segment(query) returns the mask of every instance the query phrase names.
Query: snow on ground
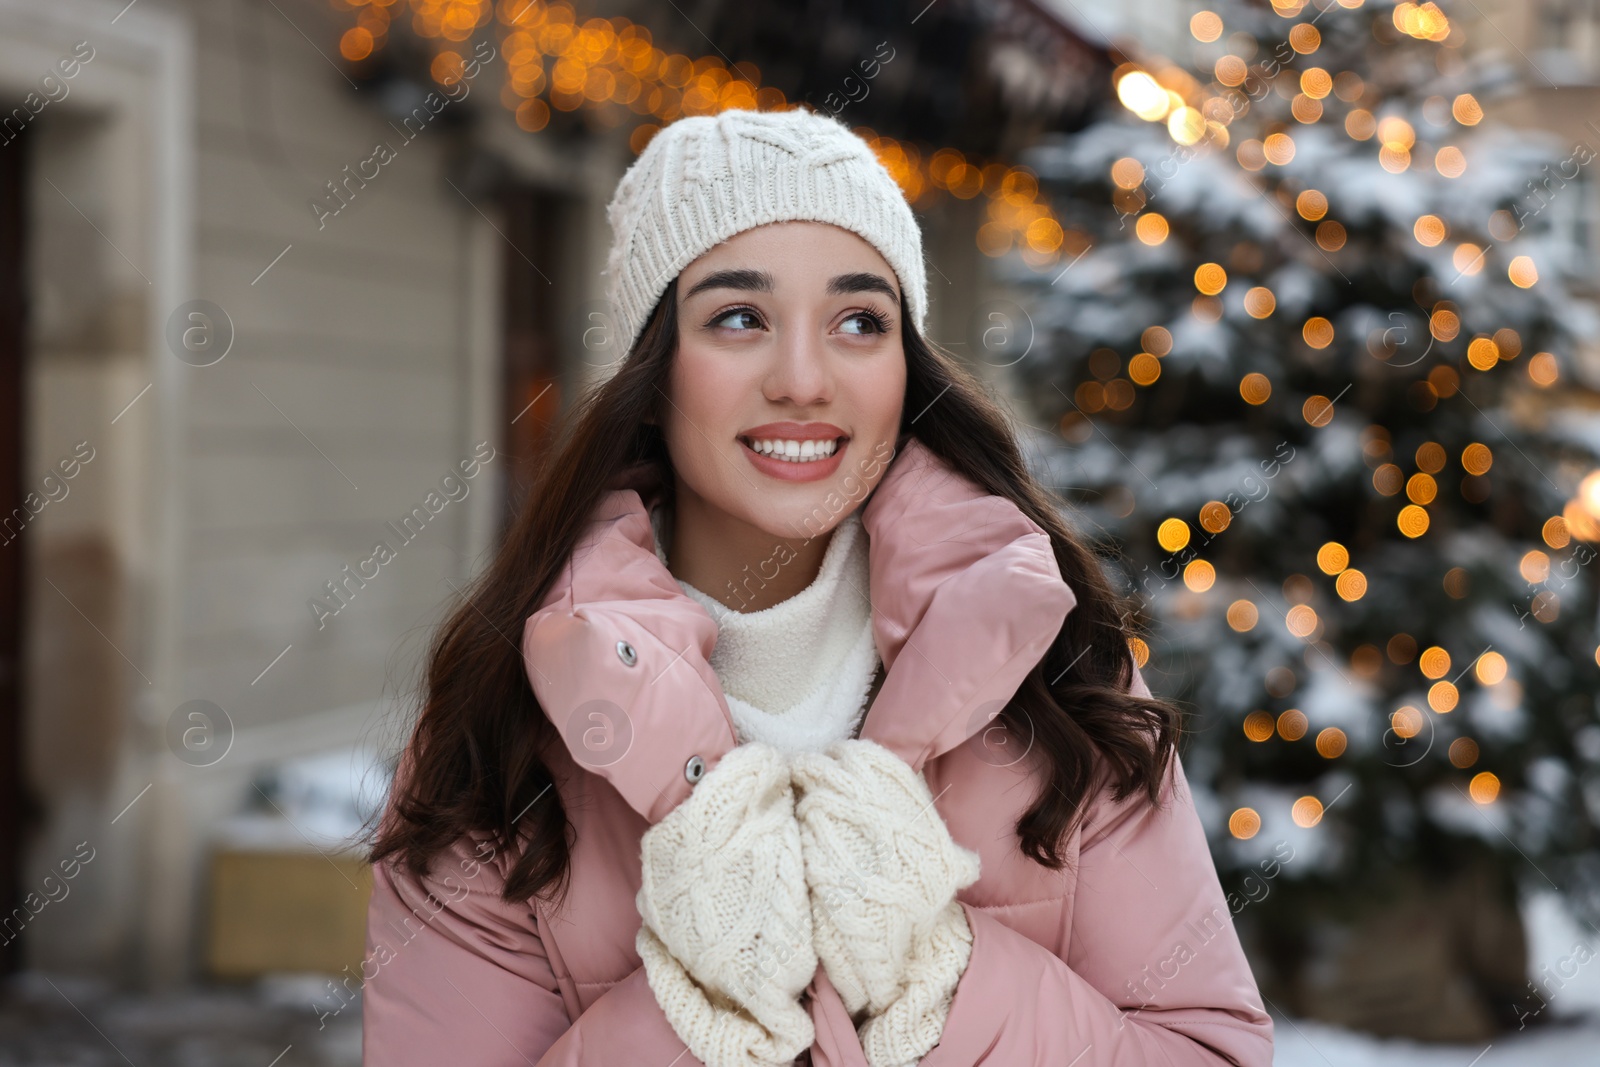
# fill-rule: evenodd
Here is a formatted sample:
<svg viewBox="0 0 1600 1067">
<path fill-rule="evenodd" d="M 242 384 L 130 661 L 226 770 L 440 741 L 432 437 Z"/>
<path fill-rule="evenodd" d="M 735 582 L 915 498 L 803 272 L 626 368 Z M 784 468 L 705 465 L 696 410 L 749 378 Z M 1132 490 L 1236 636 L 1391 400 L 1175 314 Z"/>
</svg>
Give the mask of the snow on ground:
<svg viewBox="0 0 1600 1067">
<path fill-rule="evenodd" d="M 1600 1067 L 1600 1016 L 1590 1015 L 1586 1022 L 1568 1026 L 1551 1025 L 1495 1038 L 1478 1046 L 1426 1044 L 1399 1040 L 1384 1040 L 1311 1021 L 1275 1018 L 1275 1067 L 1437 1067 Z"/>
</svg>

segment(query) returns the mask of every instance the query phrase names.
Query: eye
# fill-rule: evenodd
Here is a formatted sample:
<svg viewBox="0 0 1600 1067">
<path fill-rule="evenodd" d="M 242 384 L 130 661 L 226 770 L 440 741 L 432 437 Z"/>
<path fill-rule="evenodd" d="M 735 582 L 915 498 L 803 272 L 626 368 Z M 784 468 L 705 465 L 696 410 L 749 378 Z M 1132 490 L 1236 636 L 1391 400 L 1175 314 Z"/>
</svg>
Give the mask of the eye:
<svg viewBox="0 0 1600 1067">
<path fill-rule="evenodd" d="M 889 328 L 888 318 L 875 310 L 868 309 L 854 314 L 847 318 L 842 325 L 844 332 L 865 335 L 887 333 Z"/>
<path fill-rule="evenodd" d="M 713 327 L 723 327 L 738 330 L 759 329 L 761 325 L 760 317 L 752 310 L 748 308 L 736 308 L 720 313 L 707 324 Z"/>
</svg>

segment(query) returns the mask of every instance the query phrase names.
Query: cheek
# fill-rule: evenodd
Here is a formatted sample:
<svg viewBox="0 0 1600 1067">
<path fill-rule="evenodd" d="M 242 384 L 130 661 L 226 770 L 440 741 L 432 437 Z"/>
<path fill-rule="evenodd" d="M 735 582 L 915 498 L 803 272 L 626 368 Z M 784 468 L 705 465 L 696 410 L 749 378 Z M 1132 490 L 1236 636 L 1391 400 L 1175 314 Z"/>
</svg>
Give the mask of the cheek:
<svg viewBox="0 0 1600 1067">
<path fill-rule="evenodd" d="M 720 466 L 715 453 L 724 450 L 738 428 L 727 424 L 733 413 L 739 409 L 736 400 L 741 386 L 724 363 L 680 343 L 669 377 L 668 399 L 663 415 L 665 437 L 675 465 L 685 475 L 698 471 L 714 472 Z"/>
<path fill-rule="evenodd" d="M 859 381 L 858 405 L 864 423 L 871 426 L 877 438 L 893 442 L 902 417 L 907 376 L 903 355 L 871 365 Z"/>
</svg>

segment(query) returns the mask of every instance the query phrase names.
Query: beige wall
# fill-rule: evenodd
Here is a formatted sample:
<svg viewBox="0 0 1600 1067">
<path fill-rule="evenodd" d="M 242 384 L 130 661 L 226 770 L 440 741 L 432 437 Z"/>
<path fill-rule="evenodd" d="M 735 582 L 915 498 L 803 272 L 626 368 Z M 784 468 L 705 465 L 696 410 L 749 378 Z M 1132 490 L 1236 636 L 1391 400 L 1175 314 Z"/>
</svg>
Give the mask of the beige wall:
<svg viewBox="0 0 1600 1067">
<path fill-rule="evenodd" d="M 118 16 L 124 2 L 0 0 L 0 93 L 17 101 L 80 38 L 96 48 L 66 97 L 41 111 L 31 188 L 36 283 L 28 467 L 42 475 L 80 439 L 98 450 L 66 496 L 30 524 L 28 772 L 42 815 L 30 847 L 24 887 L 42 880 L 85 839 L 97 850 L 63 899 L 43 909 L 18 940 L 28 964 L 164 983 L 188 977 L 198 956 L 205 853 L 219 824 L 250 799 L 252 775 L 270 761 L 370 742 L 387 745 L 431 628 L 492 538 L 497 466 L 493 461 L 404 546 L 392 532 L 481 441 L 497 439 L 500 261 L 509 254 L 489 203 L 471 204 L 448 181 L 465 136 L 430 124 L 408 143 L 388 123 L 374 91 L 355 91 L 326 59 L 338 42 L 327 5 L 311 0 L 265 5 L 229 0 L 145 0 Z M 610 143 L 555 159 L 548 141 L 514 134 L 502 153 L 522 176 L 587 191 L 612 186 L 623 161 Z M 221 361 L 201 368 L 179 360 L 165 342 L 167 316 L 195 297 L 220 305 L 234 327 L 233 347 Z M 185 764 L 168 748 L 167 722 L 182 703 L 214 700 L 238 732 L 226 756 L 208 768 Z M 384 138 L 396 146 L 394 158 L 322 229 L 308 201 Z M 380 538 L 399 551 L 322 626 L 307 603 L 369 556 Z M 498 58 L 486 67 L 482 93 L 447 107 L 483 107 L 503 128 Z M 604 218 L 589 191 L 576 226 L 593 230 Z"/>
<path fill-rule="evenodd" d="M 33 165 L 27 177 L 31 294 L 24 484 L 38 488 L 68 455 L 87 459 L 10 546 L 27 554 L 24 744 L 28 786 L 38 810 L 24 863 L 22 890 L 49 901 L 7 947 L 27 961 L 81 969 L 129 966 L 138 953 L 134 932 L 145 901 L 137 886 L 152 840 L 149 823 L 116 813 L 152 782 L 140 715 L 164 703 L 177 675 L 161 574 L 171 568 L 173 488 L 158 460 L 171 446 L 162 422 L 181 383 L 152 356 L 153 316 L 187 286 L 182 198 L 187 184 L 184 79 L 192 43 L 181 26 L 154 13 L 116 21 L 108 4 L 38 6 L 7 0 L 0 4 L 0 91 L 6 111 L 24 104 L 81 40 L 94 51 L 71 78 L 61 79 L 25 130 Z M 63 882 L 61 864 L 83 863 Z"/>
</svg>

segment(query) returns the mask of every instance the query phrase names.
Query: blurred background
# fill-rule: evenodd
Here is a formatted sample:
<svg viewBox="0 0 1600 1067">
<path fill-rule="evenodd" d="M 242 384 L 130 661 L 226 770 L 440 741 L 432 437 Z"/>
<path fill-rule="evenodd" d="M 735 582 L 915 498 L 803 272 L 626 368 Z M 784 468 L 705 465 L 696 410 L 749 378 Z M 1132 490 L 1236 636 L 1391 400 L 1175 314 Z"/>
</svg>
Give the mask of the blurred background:
<svg viewBox="0 0 1600 1067">
<path fill-rule="evenodd" d="M 930 332 L 1005 399 L 1036 467 L 1140 611 L 1127 624 L 1149 685 L 1191 712 L 1182 758 L 1287 1065 L 1592 1063 L 1600 1044 L 1600 660 L 1594 558 L 1600 523 L 1600 0 L 1121 0 L 742 0 L 0 0 L 0 1027 L 0 1064 L 357 1064 L 368 872 L 351 837 L 381 802 L 409 721 L 426 639 L 497 539 L 556 420 L 612 352 L 598 274 L 610 237 L 603 210 L 619 176 L 664 122 L 728 108 L 806 106 L 836 115 L 869 140 L 918 211 L 931 269 Z"/>
</svg>

